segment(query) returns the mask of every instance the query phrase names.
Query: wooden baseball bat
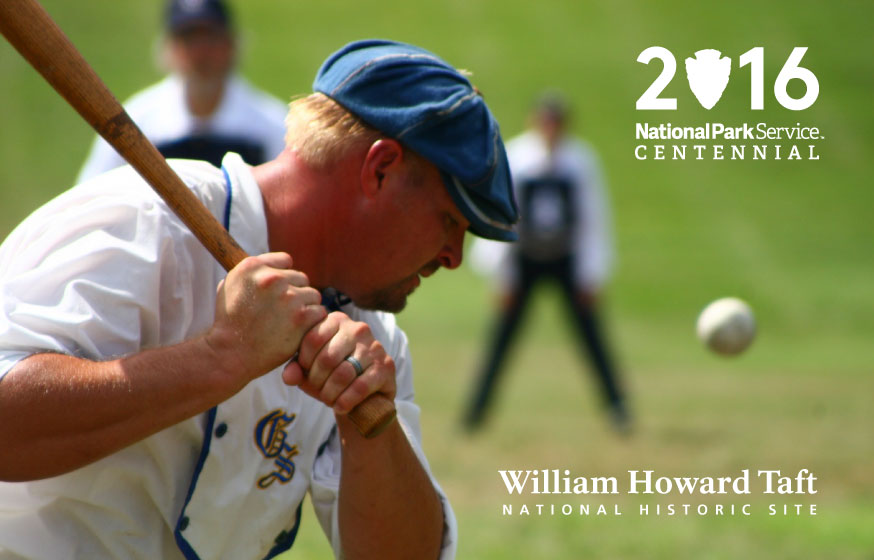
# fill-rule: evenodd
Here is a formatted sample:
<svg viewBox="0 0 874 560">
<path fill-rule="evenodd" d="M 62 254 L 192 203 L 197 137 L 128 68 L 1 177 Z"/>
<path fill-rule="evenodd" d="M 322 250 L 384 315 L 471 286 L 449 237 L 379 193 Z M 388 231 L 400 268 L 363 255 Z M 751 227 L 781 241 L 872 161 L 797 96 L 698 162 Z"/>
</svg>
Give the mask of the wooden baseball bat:
<svg viewBox="0 0 874 560">
<path fill-rule="evenodd" d="M 175 173 L 155 147 L 143 134 L 118 101 L 50 16 L 36 0 L 0 0 L 0 31 L 16 49 L 45 79 L 154 189 L 225 269 L 229 270 L 248 256 L 225 229 Z M 348 415 L 361 434 L 367 437 L 375 437 L 390 424 L 396 415 L 394 403 L 384 395 L 373 394 Z"/>
</svg>

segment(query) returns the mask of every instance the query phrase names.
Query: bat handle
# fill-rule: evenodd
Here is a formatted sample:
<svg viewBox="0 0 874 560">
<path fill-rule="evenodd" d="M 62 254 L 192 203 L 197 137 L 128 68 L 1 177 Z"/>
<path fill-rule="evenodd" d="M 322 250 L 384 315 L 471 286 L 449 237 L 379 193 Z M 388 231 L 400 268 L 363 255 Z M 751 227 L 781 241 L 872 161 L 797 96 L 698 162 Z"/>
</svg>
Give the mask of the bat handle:
<svg viewBox="0 0 874 560">
<path fill-rule="evenodd" d="M 379 392 L 371 395 L 361 403 L 348 414 L 349 419 L 356 427 L 361 435 L 367 438 L 372 438 L 377 436 L 383 432 L 392 422 L 396 417 L 396 409 L 394 403 L 389 398 Z"/>
</svg>

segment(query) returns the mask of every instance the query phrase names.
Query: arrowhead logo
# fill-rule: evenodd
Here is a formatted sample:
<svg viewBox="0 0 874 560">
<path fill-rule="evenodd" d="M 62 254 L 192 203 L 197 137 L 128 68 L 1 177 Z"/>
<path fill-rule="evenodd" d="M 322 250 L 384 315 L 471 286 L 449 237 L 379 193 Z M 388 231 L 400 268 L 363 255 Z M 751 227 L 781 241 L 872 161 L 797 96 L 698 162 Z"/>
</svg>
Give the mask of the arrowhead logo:
<svg viewBox="0 0 874 560">
<path fill-rule="evenodd" d="M 732 60 L 728 57 L 721 57 L 720 51 L 713 49 L 706 49 L 695 52 L 695 58 L 690 57 L 685 59 L 687 77 L 691 90 L 703 107 L 709 111 L 719 101 L 728 83 Z"/>
</svg>

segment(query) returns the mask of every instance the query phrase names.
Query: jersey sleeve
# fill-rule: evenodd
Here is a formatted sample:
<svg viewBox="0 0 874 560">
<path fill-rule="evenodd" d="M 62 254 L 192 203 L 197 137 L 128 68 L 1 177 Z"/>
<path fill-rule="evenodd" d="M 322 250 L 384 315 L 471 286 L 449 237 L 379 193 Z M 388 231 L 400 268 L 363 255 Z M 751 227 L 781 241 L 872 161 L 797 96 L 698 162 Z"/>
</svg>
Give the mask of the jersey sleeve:
<svg viewBox="0 0 874 560">
<path fill-rule="evenodd" d="M 197 273 L 187 251 L 193 239 L 170 214 L 166 206 L 143 188 L 131 188 L 133 170 L 126 168 L 102 176 L 100 180 L 119 184 L 119 193 L 114 195 L 103 190 L 75 189 L 47 204 L 19 226 L 0 248 L 0 363 L 2 376 L 21 359 L 34 353 L 55 352 L 95 360 L 110 359 L 182 338 L 192 316 L 191 309 L 203 297 L 195 294 L 186 279 Z"/>
<path fill-rule="evenodd" d="M 428 474 L 442 502 L 444 517 L 443 542 L 440 559 L 455 559 L 458 534 L 455 516 L 448 499 L 433 476 L 422 448 L 422 438 L 419 418 L 420 410 L 414 401 L 411 358 L 405 333 L 395 326 L 393 317 L 379 313 L 382 317 L 391 317 L 388 325 L 367 320 L 376 335 L 396 364 L 397 392 L 396 398 L 397 418 L 416 455 Z M 341 559 L 337 504 L 341 469 L 341 452 L 338 434 L 335 430 L 315 460 L 311 490 L 312 501 L 316 514 L 325 533 L 329 538 L 336 557 Z"/>
</svg>

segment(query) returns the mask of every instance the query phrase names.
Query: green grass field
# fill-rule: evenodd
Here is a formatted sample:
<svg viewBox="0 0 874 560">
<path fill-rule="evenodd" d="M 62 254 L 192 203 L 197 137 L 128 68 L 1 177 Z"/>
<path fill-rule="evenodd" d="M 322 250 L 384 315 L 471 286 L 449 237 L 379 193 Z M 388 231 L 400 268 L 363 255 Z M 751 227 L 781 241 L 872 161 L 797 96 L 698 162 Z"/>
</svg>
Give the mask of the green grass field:
<svg viewBox="0 0 874 560">
<path fill-rule="evenodd" d="M 398 320 L 410 335 L 427 450 L 433 469 L 454 505 L 461 531 L 459 558 L 479 560 L 536 558 L 871 559 L 874 555 L 874 375 L 874 164 L 874 64 L 873 5 L 869 2 L 648 2 L 498 1 L 281 3 L 249 0 L 236 2 L 244 34 L 243 74 L 281 98 L 308 91 L 320 61 L 343 43 L 363 37 L 386 37 L 418 43 L 471 72 L 509 136 L 521 131 L 529 99 L 543 87 L 559 87 L 570 95 L 578 108 L 577 130 L 599 147 L 606 168 L 615 215 L 619 265 L 606 297 L 610 332 L 632 393 L 638 428 L 630 439 L 614 436 L 600 412 L 593 385 L 553 293 L 542 293 L 506 371 L 489 429 L 472 438 L 457 425 L 491 320 L 490 286 L 466 268 L 427 280 Z M 37 206 L 69 186 L 86 154 L 93 134 L 4 42 L 0 51 L 0 238 Z M 755 487 L 749 496 L 702 497 L 619 495 L 509 498 L 497 470 L 555 468 L 581 475 L 627 477 L 627 470 L 654 470 L 659 476 L 737 476 L 742 469 L 810 470 L 817 476 L 816 495 L 768 496 Z M 152 62 L 160 2 L 123 3 L 98 0 L 81 3 L 45 0 L 44 4 L 121 99 L 161 76 Z M 818 161 L 637 161 L 633 125 L 645 122 L 696 126 L 709 122 L 818 126 L 822 132 Z M 761 333 L 748 353 L 730 361 L 706 353 L 693 337 L 695 316 L 708 301 L 724 295 L 744 296 L 756 311 Z M 708 113 L 686 88 L 682 59 L 704 48 L 715 48 L 733 58 L 732 79 L 721 101 Z M 782 109 L 771 94 L 774 80 L 793 47 L 809 47 L 801 65 L 815 72 L 821 88 L 817 103 L 801 113 Z M 678 98 L 677 112 L 636 112 L 634 103 L 661 70 L 658 61 L 646 66 L 635 61 L 640 51 L 652 45 L 667 47 L 678 59 L 678 73 L 662 95 Z M 623 516 L 502 515 L 502 504 L 603 504 L 621 509 Z M 641 516 L 640 504 L 751 504 L 751 516 Z M 737 67 L 737 57 L 755 46 L 764 46 L 765 110 L 749 110 L 750 69 Z M 284 558 L 329 558 L 331 553 L 307 507 L 297 545 Z M 816 505 L 817 515 L 767 515 L 770 503 Z"/>
</svg>

